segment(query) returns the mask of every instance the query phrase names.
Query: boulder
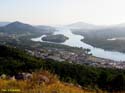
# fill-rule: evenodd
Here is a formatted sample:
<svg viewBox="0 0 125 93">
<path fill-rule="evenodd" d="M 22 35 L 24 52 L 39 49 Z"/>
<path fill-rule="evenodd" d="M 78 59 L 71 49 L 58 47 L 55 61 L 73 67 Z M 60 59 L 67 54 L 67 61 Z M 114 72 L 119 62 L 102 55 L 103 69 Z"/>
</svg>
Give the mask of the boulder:
<svg viewBox="0 0 125 93">
<path fill-rule="evenodd" d="M 43 75 L 39 75 L 38 78 L 39 85 L 40 84 L 44 82 L 47 83 L 51 82 L 50 81 L 48 77 Z"/>
</svg>

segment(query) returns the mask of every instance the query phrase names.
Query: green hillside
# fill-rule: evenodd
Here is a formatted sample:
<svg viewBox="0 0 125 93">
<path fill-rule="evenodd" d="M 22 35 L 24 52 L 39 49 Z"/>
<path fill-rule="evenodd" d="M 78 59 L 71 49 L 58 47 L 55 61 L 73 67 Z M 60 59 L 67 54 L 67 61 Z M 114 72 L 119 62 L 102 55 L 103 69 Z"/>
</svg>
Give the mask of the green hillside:
<svg viewBox="0 0 125 93">
<path fill-rule="evenodd" d="M 123 70 L 114 69 L 102 68 L 96 68 L 84 65 L 72 64 L 71 64 L 67 62 L 62 62 L 62 63 L 49 59 L 45 59 L 45 60 L 33 57 L 29 55 L 24 51 L 18 50 L 19 49 L 4 46 L 0 46 L 0 74 L 14 75 L 20 72 L 30 72 L 35 71 L 41 69 L 50 71 L 50 72 L 58 75 L 61 81 L 63 81 L 67 82 L 81 85 L 83 88 L 86 87 L 90 89 L 99 89 L 111 91 L 115 90 L 116 91 L 120 91 L 125 90 L 125 71 Z"/>
</svg>

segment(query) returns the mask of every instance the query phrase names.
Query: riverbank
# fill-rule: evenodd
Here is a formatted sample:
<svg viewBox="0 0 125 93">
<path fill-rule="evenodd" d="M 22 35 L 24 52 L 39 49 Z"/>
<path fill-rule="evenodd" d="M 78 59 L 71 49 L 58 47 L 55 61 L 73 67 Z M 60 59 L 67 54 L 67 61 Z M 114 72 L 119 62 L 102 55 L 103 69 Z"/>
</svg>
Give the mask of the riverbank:
<svg viewBox="0 0 125 93">
<path fill-rule="evenodd" d="M 125 61 L 125 54 L 123 53 L 111 51 L 105 51 L 105 50 L 100 48 L 96 48 L 88 44 L 81 41 L 83 38 L 84 40 L 84 37 L 80 35 L 73 34 L 70 29 L 66 28 L 64 28 L 58 27 L 56 32 L 54 32 L 54 35 L 61 34 L 62 34 L 70 39 L 66 40 L 64 43 L 60 43 L 62 44 L 74 47 L 81 47 L 85 49 L 90 49 L 92 54 L 97 57 L 108 59 L 114 60 L 117 61 Z M 32 38 L 33 41 L 38 42 L 42 42 L 44 41 L 40 40 L 41 37 L 33 39 Z"/>
<path fill-rule="evenodd" d="M 116 51 L 118 52 L 125 53 L 125 46 L 124 48 L 125 44 L 125 39 L 124 34 L 125 33 L 121 34 L 123 32 L 113 31 L 107 30 L 103 31 L 99 30 L 101 31 L 96 30 L 98 31 L 85 31 L 81 29 L 82 30 L 72 29 L 72 31 L 74 34 L 81 35 L 86 38 L 84 38 L 84 41 L 82 38 L 82 41 L 93 46 L 94 47 L 101 48 L 108 51 Z"/>
</svg>

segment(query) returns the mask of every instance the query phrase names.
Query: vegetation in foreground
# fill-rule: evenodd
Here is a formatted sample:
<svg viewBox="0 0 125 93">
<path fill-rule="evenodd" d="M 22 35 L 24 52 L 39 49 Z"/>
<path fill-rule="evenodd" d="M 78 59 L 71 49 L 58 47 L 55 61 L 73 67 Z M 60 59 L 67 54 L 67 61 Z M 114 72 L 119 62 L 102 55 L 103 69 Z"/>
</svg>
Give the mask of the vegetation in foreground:
<svg viewBox="0 0 125 93">
<path fill-rule="evenodd" d="M 84 89 L 81 88 L 72 84 L 61 82 L 56 75 L 53 75 L 51 74 L 47 71 L 38 71 L 40 72 L 35 72 L 33 73 L 33 77 L 29 80 L 17 80 L 7 79 L 3 78 L 5 79 L 0 79 L 0 89 L 1 89 L 0 91 L 4 93 L 4 91 L 8 91 L 13 92 L 14 90 L 20 93 L 20 92 L 23 93 L 95 93 L 97 92 L 93 90 L 92 92 L 92 90 Z M 40 82 L 40 75 L 41 75 L 47 78 L 50 81 L 43 81 L 41 80 Z M 101 93 L 103 91 L 99 90 L 97 90 Z"/>
<path fill-rule="evenodd" d="M 102 90 L 106 90 L 111 92 L 116 91 L 124 91 L 125 89 L 125 70 L 115 69 L 100 68 L 96 68 L 84 65 L 74 64 L 73 64 L 66 62 L 60 62 L 49 59 L 44 60 L 42 59 L 36 58 L 27 54 L 25 51 L 21 51 L 17 49 L 9 47 L 4 46 L 0 46 L 0 75 L 5 74 L 11 76 L 18 74 L 18 73 L 27 72 L 31 73 L 35 71 L 36 70 L 42 69 L 43 70 L 47 70 L 50 72 L 58 75 L 60 80 L 64 82 L 72 83 L 75 85 L 79 85 L 83 87 L 81 88 L 87 88 L 90 90 L 97 90 L 101 89 Z M 4 84 L 2 80 L 0 84 Z M 21 83 L 21 81 L 20 81 L 16 83 Z M 9 81 L 4 81 L 7 82 L 11 82 Z M 31 83 L 30 84 L 31 86 Z"/>
</svg>

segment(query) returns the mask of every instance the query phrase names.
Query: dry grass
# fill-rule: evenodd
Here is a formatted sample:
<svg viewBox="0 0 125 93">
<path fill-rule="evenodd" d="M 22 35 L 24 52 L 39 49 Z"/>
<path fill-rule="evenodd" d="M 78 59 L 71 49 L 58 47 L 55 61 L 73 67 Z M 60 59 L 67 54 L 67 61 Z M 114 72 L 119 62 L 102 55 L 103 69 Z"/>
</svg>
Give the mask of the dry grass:
<svg viewBox="0 0 125 93">
<path fill-rule="evenodd" d="M 4 91 L 10 91 L 6 93 L 105 93 L 107 92 L 97 91 L 99 92 L 86 90 L 80 88 L 73 85 L 62 82 L 61 83 L 56 75 L 53 75 L 51 74 L 47 71 L 43 71 L 41 72 L 37 72 L 33 73 L 33 78 L 30 80 L 19 80 L 21 81 L 13 80 L 4 80 L 0 79 L 0 92 L 1 90 L 3 91 L 2 89 L 6 89 Z M 48 77 L 49 81 L 50 82 L 45 82 L 39 83 L 38 80 L 39 75 L 42 75 Z M 10 89 L 16 89 L 15 91 L 17 92 L 11 92 L 15 90 L 8 90 Z M 6 92 L 2 92 L 0 93 L 4 93 Z"/>
</svg>

